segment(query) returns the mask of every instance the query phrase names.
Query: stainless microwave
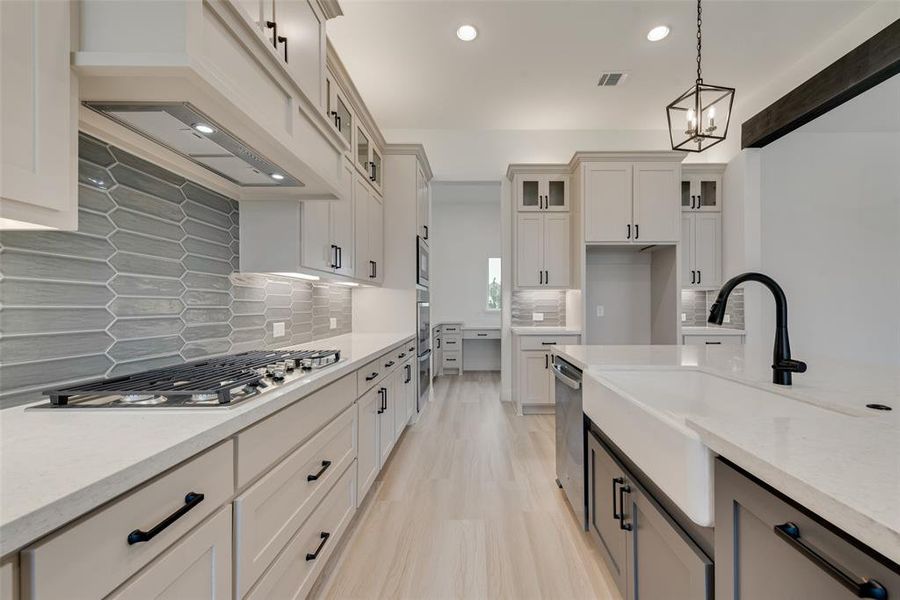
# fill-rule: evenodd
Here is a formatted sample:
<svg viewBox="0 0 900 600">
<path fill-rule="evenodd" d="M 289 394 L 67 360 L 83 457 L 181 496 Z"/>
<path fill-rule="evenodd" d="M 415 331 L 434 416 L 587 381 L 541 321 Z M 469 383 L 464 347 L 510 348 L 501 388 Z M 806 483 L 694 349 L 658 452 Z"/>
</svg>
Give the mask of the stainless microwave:
<svg viewBox="0 0 900 600">
<path fill-rule="evenodd" d="M 421 236 L 417 236 L 417 271 L 416 282 L 419 287 L 426 288 L 429 286 L 429 249 L 427 244 Z"/>
</svg>

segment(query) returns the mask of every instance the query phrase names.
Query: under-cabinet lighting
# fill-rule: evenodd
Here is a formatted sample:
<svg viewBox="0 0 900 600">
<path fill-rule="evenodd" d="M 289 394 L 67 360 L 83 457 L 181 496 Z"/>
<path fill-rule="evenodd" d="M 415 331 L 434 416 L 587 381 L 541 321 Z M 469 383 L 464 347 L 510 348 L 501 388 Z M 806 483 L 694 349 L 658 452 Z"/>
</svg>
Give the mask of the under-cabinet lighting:
<svg viewBox="0 0 900 600">
<path fill-rule="evenodd" d="M 664 39 L 669 35 L 670 31 L 669 27 L 664 25 L 660 25 L 653 28 L 649 31 L 646 37 L 649 41 L 653 42 L 660 41 Z"/>
<path fill-rule="evenodd" d="M 213 127 L 205 123 L 196 123 L 192 125 L 192 128 L 201 133 L 206 134 L 211 134 L 217 131 Z"/>
<path fill-rule="evenodd" d="M 464 24 L 459 27 L 456 32 L 457 37 L 461 40 L 466 42 L 474 40 L 477 37 L 478 33 L 477 29 L 473 25 Z"/>
<path fill-rule="evenodd" d="M 351 287 L 358 287 L 360 283 L 345 281 L 333 281 L 334 284 L 339 285 Z"/>
<path fill-rule="evenodd" d="M 284 179 L 284 175 L 283 175 L 279 173 L 273 173 L 269 176 L 273 179 L 277 181 L 280 181 Z"/>
<path fill-rule="evenodd" d="M 272 274 L 274 275 L 312 281 L 319 281 L 320 277 L 313 275 L 309 275 L 304 273 L 292 272 L 277 272 Z"/>
</svg>

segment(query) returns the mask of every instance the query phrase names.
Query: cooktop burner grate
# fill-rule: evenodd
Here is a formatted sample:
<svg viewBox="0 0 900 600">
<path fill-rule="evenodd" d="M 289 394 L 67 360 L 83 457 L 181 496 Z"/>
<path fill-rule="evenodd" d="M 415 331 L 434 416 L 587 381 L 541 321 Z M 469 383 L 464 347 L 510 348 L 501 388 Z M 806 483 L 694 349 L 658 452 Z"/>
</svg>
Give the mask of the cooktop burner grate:
<svg viewBox="0 0 900 600">
<path fill-rule="evenodd" d="M 264 350 L 214 357 L 113 378 L 96 380 L 57 390 L 44 391 L 53 406 L 63 406 L 81 396 L 121 396 L 126 404 L 132 399 L 136 405 L 158 403 L 152 399 L 161 398 L 176 402 L 191 398 L 204 400 L 219 404 L 229 404 L 232 399 L 232 391 L 252 387 L 266 387 L 262 380 L 266 375 L 258 370 L 285 361 L 294 361 L 298 369 L 339 361 L 340 353 L 335 350 Z"/>
</svg>

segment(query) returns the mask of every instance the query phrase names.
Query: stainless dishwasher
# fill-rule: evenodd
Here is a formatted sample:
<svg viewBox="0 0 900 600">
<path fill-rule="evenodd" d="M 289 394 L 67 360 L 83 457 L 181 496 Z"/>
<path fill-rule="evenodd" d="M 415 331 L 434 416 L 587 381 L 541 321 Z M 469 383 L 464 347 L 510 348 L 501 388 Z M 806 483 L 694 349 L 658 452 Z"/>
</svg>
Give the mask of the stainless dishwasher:
<svg viewBox="0 0 900 600">
<path fill-rule="evenodd" d="M 587 531 L 587 506 L 585 461 L 586 431 L 584 420 L 582 398 L 582 371 L 555 355 L 552 368 L 555 378 L 556 467 L 558 484 L 564 491 L 582 527 Z"/>
</svg>

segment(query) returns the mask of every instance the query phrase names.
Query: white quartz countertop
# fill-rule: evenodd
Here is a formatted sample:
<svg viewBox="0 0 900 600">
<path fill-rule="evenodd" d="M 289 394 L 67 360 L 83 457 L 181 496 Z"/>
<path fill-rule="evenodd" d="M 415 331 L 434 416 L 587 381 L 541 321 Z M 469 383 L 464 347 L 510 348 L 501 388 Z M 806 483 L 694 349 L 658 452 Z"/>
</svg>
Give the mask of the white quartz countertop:
<svg viewBox="0 0 900 600">
<path fill-rule="evenodd" d="M 641 370 L 653 378 L 653 371 L 677 369 L 698 370 L 830 409 L 818 411 L 760 411 L 751 403 L 737 409 L 745 413 L 736 418 L 733 404 L 727 411 L 703 402 L 681 403 L 679 419 L 698 434 L 706 447 L 742 468 L 893 561 L 900 562 L 900 369 L 867 367 L 804 356 L 810 370 L 804 374 L 795 374 L 792 388 L 771 384 L 770 360 L 745 356 L 745 346 L 571 346 L 555 346 L 553 351 L 602 383 L 605 370 Z M 895 410 L 886 412 L 864 408 L 869 402 L 891 406 Z"/>
<path fill-rule="evenodd" d="M 741 329 L 731 329 L 723 327 L 685 326 L 687 327 L 682 327 L 682 335 L 701 335 L 705 336 L 726 335 L 745 335 L 745 331 Z"/>
<path fill-rule="evenodd" d="M 111 409 L 61 409 L 27 410 L 25 405 L 0 411 L 0 556 L 23 547 L 74 519 L 221 441 L 297 400 L 354 371 L 379 355 L 414 338 L 412 333 L 361 334 L 351 333 L 296 346 L 300 348 L 327 348 L 341 350 L 341 361 L 335 366 L 315 371 L 260 396 L 227 408 Z"/>
<path fill-rule="evenodd" d="M 580 335 L 582 329 L 574 328 L 547 326 L 514 326 L 510 328 L 515 335 L 562 335 L 566 334 L 571 335 Z"/>
</svg>

